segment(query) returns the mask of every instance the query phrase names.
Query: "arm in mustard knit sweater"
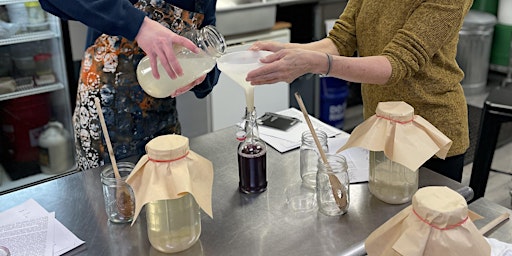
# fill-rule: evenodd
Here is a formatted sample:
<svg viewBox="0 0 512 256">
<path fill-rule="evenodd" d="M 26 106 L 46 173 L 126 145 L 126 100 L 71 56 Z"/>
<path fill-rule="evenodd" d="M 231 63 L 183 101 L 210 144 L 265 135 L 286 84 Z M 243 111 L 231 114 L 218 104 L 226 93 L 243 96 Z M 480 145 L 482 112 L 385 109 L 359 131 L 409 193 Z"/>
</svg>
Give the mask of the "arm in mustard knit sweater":
<svg viewBox="0 0 512 256">
<path fill-rule="evenodd" d="M 264 63 L 270 63 L 262 67 L 249 73 L 246 79 L 253 85 L 269 84 L 284 81 L 290 83 L 301 75 L 308 73 L 321 74 L 326 74 L 329 69 L 328 75 L 350 81 L 355 82 L 377 84 L 382 84 L 386 83 L 391 75 L 391 65 L 387 58 L 383 56 L 374 56 L 357 58 L 351 57 L 337 56 L 338 52 L 333 42 L 329 38 L 306 44 L 284 43 L 263 41 L 254 43 L 251 47 L 252 50 L 267 50 L 276 51 L 276 53 L 260 60 Z M 329 58 L 326 54 L 330 54 Z"/>
<path fill-rule="evenodd" d="M 439 71 L 430 71 L 438 67 L 443 68 L 449 73 L 442 76 L 454 76 L 454 80 L 459 78 L 454 56 L 455 56 L 458 33 L 465 14 L 469 8 L 471 1 L 467 0 L 414 0 L 392 1 L 366 0 L 351 0 L 327 37 L 321 40 L 307 44 L 286 44 L 271 42 L 256 42 L 251 49 L 269 50 L 277 53 L 261 60 L 269 64 L 248 74 L 247 80 L 256 85 L 281 81 L 289 82 L 306 73 L 325 74 L 329 68 L 327 52 L 332 56 L 331 67 L 328 75 L 346 80 L 365 84 L 392 85 L 417 75 L 419 71 L 423 71 L 418 77 L 436 75 Z M 359 57 L 352 57 L 357 48 Z"/>
</svg>

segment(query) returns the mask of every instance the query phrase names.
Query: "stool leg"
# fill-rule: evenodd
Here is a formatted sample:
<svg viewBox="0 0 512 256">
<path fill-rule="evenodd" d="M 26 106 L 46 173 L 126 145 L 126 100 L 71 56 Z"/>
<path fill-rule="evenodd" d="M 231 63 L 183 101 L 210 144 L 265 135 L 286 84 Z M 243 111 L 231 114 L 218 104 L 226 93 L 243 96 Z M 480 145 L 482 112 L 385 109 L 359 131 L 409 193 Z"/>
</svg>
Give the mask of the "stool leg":
<svg viewBox="0 0 512 256">
<path fill-rule="evenodd" d="M 484 196 L 490 170 L 496 146 L 501 125 L 500 118 L 488 111 L 487 106 L 485 104 L 482 114 L 482 120 L 480 126 L 479 137 L 477 142 L 469 185 L 474 190 L 474 200 Z"/>
</svg>

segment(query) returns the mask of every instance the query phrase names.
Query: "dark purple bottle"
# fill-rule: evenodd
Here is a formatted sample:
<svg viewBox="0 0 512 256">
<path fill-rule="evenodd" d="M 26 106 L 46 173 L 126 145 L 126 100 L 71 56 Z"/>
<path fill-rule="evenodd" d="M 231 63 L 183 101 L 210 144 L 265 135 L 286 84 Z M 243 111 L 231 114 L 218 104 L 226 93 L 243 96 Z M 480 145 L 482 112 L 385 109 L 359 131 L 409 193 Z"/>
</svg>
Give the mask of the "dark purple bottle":
<svg viewBox="0 0 512 256">
<path fill-rule="evenodd" d="M 242 144 L 238 151 L 239 181 L 239 190 L 244 193 L 248 194 L 255 193 L 259 193 L 265 191 L 267 186 L 266 171 L 266 151 L 265 147 L 258 143 L 256 144 Z"/>
<path fill-rule="evenodd" d="M 237 152 L 238 154 L 239 180 L 239 188 L 240 192 L 248 194 L 256 193 L 260 193 L 266 190 L 267 186 L 266 171 L 266 145 L 259 137 L 258 128 L 256 120 L 256 113 L 255 109 L 250 111 L 246 110 L 244 121 L 243 131 L 239 131 L 237 134 L 237 138 L 240 142 Z"/>
</svg>

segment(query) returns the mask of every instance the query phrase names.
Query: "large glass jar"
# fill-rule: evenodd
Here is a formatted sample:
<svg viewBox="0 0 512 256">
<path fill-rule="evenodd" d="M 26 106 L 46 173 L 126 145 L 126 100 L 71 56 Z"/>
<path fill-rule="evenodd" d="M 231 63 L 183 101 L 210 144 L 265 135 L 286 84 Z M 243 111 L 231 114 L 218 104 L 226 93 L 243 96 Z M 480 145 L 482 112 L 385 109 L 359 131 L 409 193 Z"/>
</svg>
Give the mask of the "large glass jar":
<svg viewBox="0 0 512 256">
<path fill-rule="evenodd" d="M 418 188 L 418 182 L 419 170 L 412 170 L 402 165 L 387 158 L 383 151 L 370 151 L 369 154 L 369 190 L 374 196 L 383 201 L 390 204 L 400 204 L 408 202 L 412 199 L 412 197 Z"/>
<path fill-rule="evenodd" d="M 157 61 L 158 72 L 161 78 L 157 79 L 153 76 L 148 55 L 142 58 L 137 67 L 137 79 L 143 90 L 148 94 L 156 98 L 164 98 L 169 96 L 178 89 L 187 85 L 203 75 L 211 71 L 216 66 L 216 58 L 220 57 L 226 50 L 226 44 L 224 38 L 214 26 L 209 25 L 199 30 L 190 30 L 184 31 L 180 34 L 195 43 L 202 51 L 196 54 L 184 47 L 178 46 L 174 49 L 176 56 L 183 70 L 183 75 L 175 79 L 171 79 L 159 61 Z"/>
<path fill-rule="evenodd" d="M 150 202 L 146 206 L 147 229 L 149 240 L 152 246 L 159 251 L 166 253 L 174 253 L 186 250 L 197 242 L 201 233 L 201 227 L 200 208 L 191 194 L 188 193 L 181 197 L 176 199 L 161 200 Z"/>
</svg>

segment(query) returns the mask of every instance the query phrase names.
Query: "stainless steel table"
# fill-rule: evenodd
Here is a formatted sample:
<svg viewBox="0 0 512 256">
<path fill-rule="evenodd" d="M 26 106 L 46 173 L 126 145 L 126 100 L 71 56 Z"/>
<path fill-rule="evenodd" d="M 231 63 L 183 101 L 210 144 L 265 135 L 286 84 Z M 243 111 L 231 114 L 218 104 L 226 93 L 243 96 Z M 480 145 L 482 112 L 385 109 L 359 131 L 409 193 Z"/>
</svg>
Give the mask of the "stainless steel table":
<svg viewBox="0 0 512 256">
<path fill-rule="evenodd" d="M 193 151 L 211 160 L 214 166 L 213 207 L 213 219 L 202 213 L 202 233 L 199 241 L 190 249 L 178 255 L 339 255 L 352 246 L 360 244 L 372 231 L 407 205 L 388 205 L 371 196 L 366 183 L 350 185 L 350 194 L 351 204 L 347 214 L 339 217 L 328 217 L 316 212 L 305 216 L 294 216 L 287 208 L 285 202 L 284 188 L 291 183 L 300 181 L 299 170 L 299 154 L 297 150 L 282 154 L 269 147 L 267 155 L 267 171 L 268 187 L 266 192 L 256 195 L 246 195 L 238 192 L 238 176 L 235 131 L 234 126 L 216 132 L 190 139 L 190 146 Z M 48 211 L 55 211 L 57 219 L 86 243 L 72 251 L 67 255 L 157 255 L 161 254 L 151 247 L 147 237 L 144 211 L 133 226 L 125 224 L 113 224 L 107 221 L 99 176 L 100 169 L 90 169 L 0 196 L 0 212 L 20 204 L 28 199 L 33 198 Z M 473 195 L 471 189 L 427 169 L 420 169 L 420 186 L 433 185 L 443 185 L 453 188 L 470 200 Z M 502 209 L 494 211 L 494 204 L 478 199 L 476 207 L 490 216 L 498 215 Z"/>
</svg>

